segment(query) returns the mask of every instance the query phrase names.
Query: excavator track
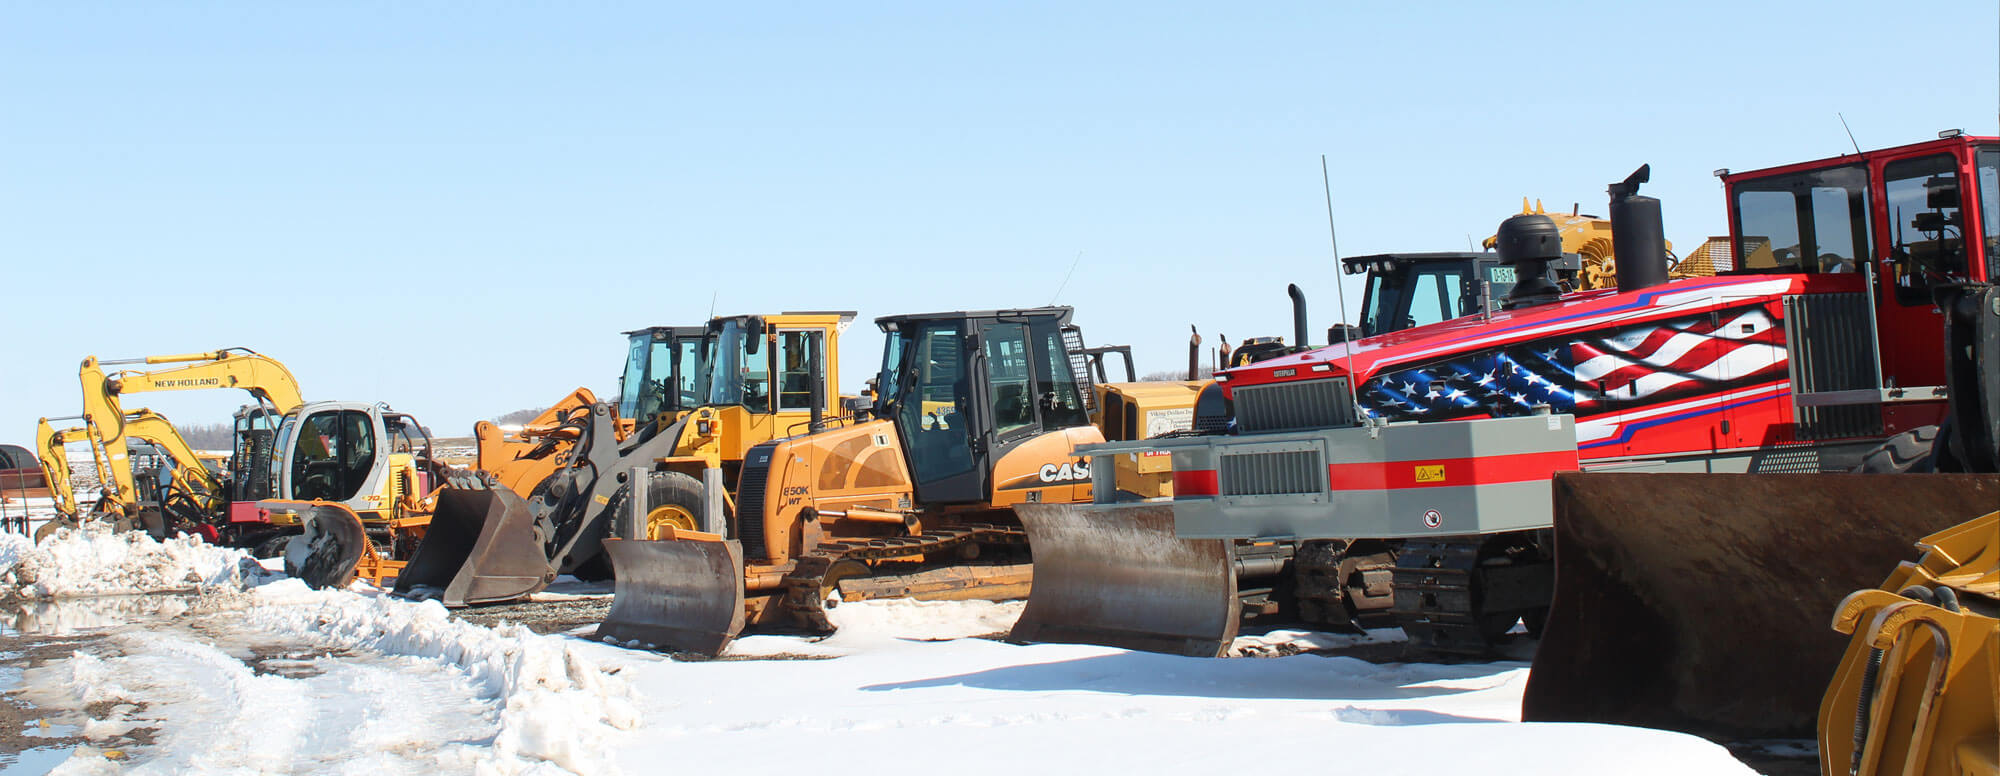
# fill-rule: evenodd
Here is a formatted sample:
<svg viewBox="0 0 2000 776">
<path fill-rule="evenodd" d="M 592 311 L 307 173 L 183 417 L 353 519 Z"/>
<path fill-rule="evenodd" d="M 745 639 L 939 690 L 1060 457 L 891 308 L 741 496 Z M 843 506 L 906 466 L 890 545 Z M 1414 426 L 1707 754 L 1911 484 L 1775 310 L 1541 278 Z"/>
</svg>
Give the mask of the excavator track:
<svg viewBox="0 0 2000 776">
<path fill-rule="evenodd" d="M 1554 568 L 1539 556 L 1542 543 L 1518 541 L 1535 536 L 1530 533 L 1513 535 L 1444 537 L 1406 542 L 1393 569 L 1394 603 L 1391 611 L 1417 651 L 1443 654 L 1482 655 L 1490 653 L 1516 621 L 1528 617 L 1532 629 L 1539 630 L 1539 620 L 1552 594 Z"/>
<path fill-rule="evenodd" d="M 1356 545 L 1338 539 L 1303 542 L 1293 558 L 1294 594 L 1298 603 L 1299 619 L 1322 626 L 1355 631 L 1365 630 L 1362 617 L 1388 610 L 1393 604 L 1392 578 L 1397 556 L 1393 548 L 1380 545 Z"/>
<path fill-rule="evenodd" d="M 935 554 L 971 543 L 983 545 L 1026 545 L 1027 537 L 1022 528 L 989 524 L 965 524 L 906 536 L 843 539 L 824 542 L 814 549 L 798 558 L 794 567 L 783 579 L 783 605 L 798 627 L 816 633 L 832 633 L 836 628 L 828 617 L 825 596 L 828 574 L 843 560 L 866 561 Z"/>
</svg>

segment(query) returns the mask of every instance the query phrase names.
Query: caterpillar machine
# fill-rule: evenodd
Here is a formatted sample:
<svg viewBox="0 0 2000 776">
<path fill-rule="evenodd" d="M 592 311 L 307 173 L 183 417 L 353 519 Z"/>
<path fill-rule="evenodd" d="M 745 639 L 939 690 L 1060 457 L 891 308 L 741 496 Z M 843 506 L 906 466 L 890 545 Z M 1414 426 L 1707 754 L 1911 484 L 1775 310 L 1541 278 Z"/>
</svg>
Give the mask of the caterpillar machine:
<svg viewBox="0 0 2000 776">
<path fill-rule="evenodd" d="M 748 450 L 761 442 L 804 430 L 812 418 L 838 414 L 837 397 L 824 390 L 828 374 L 838 369 L 838 336 L 855 314 L 835 311 L 718 317 L 703 327 L 656 327 L 628 332 L 629 351 L 618 404 L 599 403 L 588 390 L 579 389 L 526 426 L 522 440 L 506 441 L 490 423 L 477 428 L 480 474 L 455 479 L 440 494 L 426 541 L 396 583 L 395 593 L 410 598 L 436 598 L 451 607 L 514 601 L 534 593 L 563 573 L 598 580 L 611 575 L 601 548 L 614 516 L 631 510 L 635 477 L 641 478 L 646 535 L 698 527 L 726 512 L 731 498 L 723 483 L 733 482 Z"/>
<path fill-rule="evenodd" d="M 1092 417 L 1130 432 L 1190 426 L 1199 383 L 1177 384 L 1162 393 L 1093 384 L 1105 353 L 1123 352 L 1130 378 L 1129 350 L 1085 348 L 1069 307 L 890 316 L 876 319 L 887 338 L 873 406 L 842 417 L 815 416 L 793 435 L 756 444 L 744 454 L 730 519 L 704 521 L 698 531 L 674 527 L 639 538 L 637 524 L 605 544 L 616 572 L 615 603 L 597 632 L 600 638 L 715 655 L 750 625 L 831 633 L 827 602 L 874 597 L 969 598 L 1019 597 L 1031 582 L 1025 538 L 1012 512 L 1023 504 L 1075 502 L 1089 498 L 1090 468 L 1073 454 L 1076 447 L 1105 439 Z"/>
<path fill-rule="evenodd" d="M 1098 504 L 1020 507 L 1037 559 L 1037 583 L 1013 636 L 1020 640 L 1082 641 L 1207 656 L 1224 651 L 1240 622 L 1239 582 L 1269 571 L 1236 562 L 1237 541 L 1298 541 L 1297 557 L 1284 574 L 1303 615 L 1333 626 L 1382 615 L 1401 625 L 1416 653 L 1488 654 L 1517 624 L 1542 637 L 1523 706 L 1526 719 L 1610 721 L 1741 735 L 1795 735 L 1813 728 L 1813 709 L 1839 655 L 1825 622 L 1840 596 L 1896 562 L 1900 544 L 1991 509 L 2000 498 L 1994 471 L 2000 304 L 1995 298 L 2000 140 L 1948 134 L 1935 141 L 1726 176 L 1733 247 L 1731 266 L 1717 276 L 1668 280 L 1657 201 L 1636 193 L 1649 169 L 1611 187 L 1618 288 L 1565 294 L 1545 282 L 1514 286 L 1503 311 L 1365 338 L 1219 373 L 1232 402 L 1233 432 L 1088 447 L 1095 475 L 1116 473 L 1106 459 L 1164 453 L 1172 457 L 1173 501 L 1118 503 L 1116 482 L 1097 482 Z M 1553 223 L 1531 213 L 1501 225 L 1500 258 L 1527 277 L 1559 251 Z M 1867 475 L 1927 468 L 1969 474 Z"/>
</svg>

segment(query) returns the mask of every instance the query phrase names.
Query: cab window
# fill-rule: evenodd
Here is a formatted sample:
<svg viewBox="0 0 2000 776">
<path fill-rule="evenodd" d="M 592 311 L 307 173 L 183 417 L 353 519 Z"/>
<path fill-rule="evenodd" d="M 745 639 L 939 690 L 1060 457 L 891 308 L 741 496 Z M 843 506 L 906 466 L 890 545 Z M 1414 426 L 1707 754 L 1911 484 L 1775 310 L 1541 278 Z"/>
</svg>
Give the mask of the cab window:
<svg viewBox="0 0 2000 776">
<path fill-rule="evenodd" d="M 1961 210 L 1960 182 L 1954 158 L 1948 154 L 1893 161 L 1884 167 L 1884 189 L 1889 218 L 1890 257 L 1894 264 L 1897 301 L 1907 306 L 1932 304 L 1931 287 L 1970 280 Z"/>
<path fill-rule="evenodd" d="M 1735 257 L 1736 269 L 1754 273 L 1834 273 L 1859 271 L 1870 258 L 1868 179 L 1863 165 L 1848 165 L 1741 182 L 1736 185 L 1734 205 L 1738 228 Z"/>
<path fill-rule="evenodd" d="M 983 340 L 995 437 L 1004 438 L 1017 431 L 1033 427 L 1036 423 L 1027 349 L 1027 328 L 1019 324 L 995 324 L 986 330 Z"/>
<path fill-rule="evenodd" d="M 1978 149 L 1976 157 L 1977 177 L 1986 272 L 1986 282 L 2000 282 L 2000 147 L 1986 146 Z"/>
<path fill-rule="evenodd" d="M 367 412 L 352 410 L 316 412 L 299 423 L 293 456 L 291 476 L 293 489 L 292 498 L 302 500 L 346 501 L 354 497 L 366 479 L 374 463 L 376 442 Z"/>
<path fill-rule="evenodd" d="M 779 388 L 778 411 L 811 411 L 813 383 L 816 378 L 812 372 L 811 365 L 816 358 L 823 362 L 824 355 L 821 351 L 822 331 L 793 330 L 779 332 L 776 357 L 779 371 L 778 384 Z"/>
<path fill-rule="evenodd" d="M 1051 431 L 1089 424 L 1083 391 L 1091 389 L 1079 384 L 1059 327 L 1052 323 L 1036 325 L 1035 339 L 1038 352 L 1036 395 L 1042 414 L 1042 428 Z"/>
</svg>

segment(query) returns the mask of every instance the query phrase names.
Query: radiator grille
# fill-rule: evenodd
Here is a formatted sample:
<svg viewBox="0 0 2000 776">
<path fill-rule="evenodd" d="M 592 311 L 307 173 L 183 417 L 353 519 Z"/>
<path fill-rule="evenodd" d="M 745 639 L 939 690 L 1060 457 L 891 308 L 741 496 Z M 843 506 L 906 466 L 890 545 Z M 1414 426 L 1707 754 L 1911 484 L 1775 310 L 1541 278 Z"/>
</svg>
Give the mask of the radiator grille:
<svg viewBox="0 0 2000 776">
<path fill-rule="evenodd" d="M 1220 459 L 1218 482 L 1222 495 L 1234 496 L 1320 493 L 1326 488 L 1326 474 L 1317 451 L 1226 453 Z"/>
<path fill-rule="evenodd" d="M 1298 381 L 1236 388 L 1233 392 L 1233 407 L 1240 432 L 1254 432 L 1345 427 L 1356 423 L 1345 376 L 1324 379 Z"/>
<path fill-rule="evenodd" d="M 764 500 L 768 474 L 772 459 L 771 451 L 778 445 L 775 441 L 754 446 L 746 455 L 739 481 L 736 505 L 736 537 L 742 544 L 746 559 L 762 561 L 770 560 L 764 538 Z"/>
<path fill-rule="evenodd" d="M 1860 293 L 1794 295 L 1784 297 L 1786 340 L 1793 393 L 1799 395 L 1814 393 L 1875 388 L 1875 354 L 1867 295 Z M 1876 436 L 1882 433 L 1880 408 L 1876 404 L 1814 407 L 1795 406 L 1796 436 L 1801 441 Z"/>
</svg>

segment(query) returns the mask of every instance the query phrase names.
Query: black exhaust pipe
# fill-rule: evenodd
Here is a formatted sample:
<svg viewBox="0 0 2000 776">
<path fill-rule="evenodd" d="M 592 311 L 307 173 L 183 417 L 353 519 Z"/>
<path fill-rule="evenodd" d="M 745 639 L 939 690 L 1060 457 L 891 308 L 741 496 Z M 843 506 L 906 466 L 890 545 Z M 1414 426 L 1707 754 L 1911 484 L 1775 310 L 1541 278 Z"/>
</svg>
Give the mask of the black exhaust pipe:
<svg viewBox="0 0 2000 776">
<path fill-rule="evenodd" d="M 1664 232 L 1660 201 L 1637 193 L 1641 184 L 1649 181 L 1651 165 L 1643 165 L 1622 182 L 1611 184 L 1608 190 L 1618 291 L 1622 293 L 1661 285 L 1667 282 L 1668 274 Z"/>
<path fill-rule="evenodd" d="M 825 402 L 823 359 L 817 341 L 807 338 L 808 361 L 810 414 L 809 419 L 809 433 L 818 433 L 824 429 L 823 406 Z"/>
<path fill-rule="evenodd" d="M 1292 302 L 1293 318 L 1295 337 L 1294 349 L 1301 351 L 1310 348 L 1310 343 L 1307 324 L 1307 314 L 1305 297 L 1301 289 L 1295 284 L 1288 284 L 1287 292 Z"/>
<path fill-rule="evenodd" d="M 1191 334 L 1189 342 L 1188 359 L 1188 366 L 1186 380 L 1194 381 L 1199 379 L 1200 346 L 1202 341 L 1197 328 L 1191 324 Z"/>
</svg>

